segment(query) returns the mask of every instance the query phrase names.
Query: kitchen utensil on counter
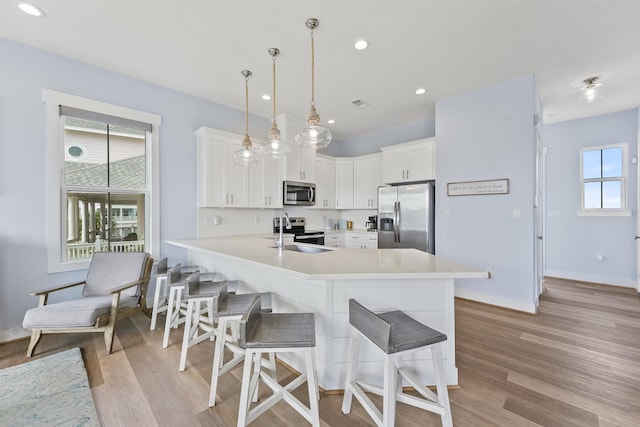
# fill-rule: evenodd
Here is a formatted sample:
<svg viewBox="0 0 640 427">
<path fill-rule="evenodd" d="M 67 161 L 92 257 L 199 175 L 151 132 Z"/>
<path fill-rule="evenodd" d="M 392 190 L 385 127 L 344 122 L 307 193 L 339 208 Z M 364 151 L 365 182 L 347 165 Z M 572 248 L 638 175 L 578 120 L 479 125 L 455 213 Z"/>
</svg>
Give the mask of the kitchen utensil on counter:
<svg viewBox="0 0 640 427">
<path fill-rule="evenodd" d="M 378 225 L 378 219 L 377 215 L 373 215 L 375 216 L 370 216 L 369 215 L 368 220 L 365 224 L 367 231 L 377 231 Z"/>
<path fill-rule="evenodd" d="M 347 220 L 346 225 L 347 230 L 352 230 L 353 228 L 353 221 L 348 221 Z"/>
<path fill-rule="evenodd" d="M 339 221 L 339 229 L 341 229 L 343 230 L 347 229 L 347 221 L 342 219 L 340 220 Z"/>
<path fill-rule="evenodd" d="M 324 229 L 326 230 L 330 230 L 334 228 L 334 223 L 332 218 L 329 218 L 325 217 L 324 220 Z"/>
</svg>

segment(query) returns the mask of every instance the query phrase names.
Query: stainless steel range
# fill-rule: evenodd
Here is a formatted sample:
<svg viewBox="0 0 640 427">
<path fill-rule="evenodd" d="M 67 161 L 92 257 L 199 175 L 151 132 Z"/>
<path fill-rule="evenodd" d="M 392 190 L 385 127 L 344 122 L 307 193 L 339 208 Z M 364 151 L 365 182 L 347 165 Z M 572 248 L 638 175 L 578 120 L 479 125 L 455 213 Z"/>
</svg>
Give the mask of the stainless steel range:
<svg viewBox="0 0 640 427">
<path fill-rule="evenodd" d="M 306 231 L 306 221 L 304 217 L 290 217 L 289 221 L 291 225 L 290 229 L 283 226 L 283 232 L 289 234 L 294 234 L 294 242 L 313 244 L 320 245 L 324 245 L 324 231 Z M 273 233 L 279 233 L 280 229 L 280 217 L 274 217 L 273 222 Z"/>
</svg>

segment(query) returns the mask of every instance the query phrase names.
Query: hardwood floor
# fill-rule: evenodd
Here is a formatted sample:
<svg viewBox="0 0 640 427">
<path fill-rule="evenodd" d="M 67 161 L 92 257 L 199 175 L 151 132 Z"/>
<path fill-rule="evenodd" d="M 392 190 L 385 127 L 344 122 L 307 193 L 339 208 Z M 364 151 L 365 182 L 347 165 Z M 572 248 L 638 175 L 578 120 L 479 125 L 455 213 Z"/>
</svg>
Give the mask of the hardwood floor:
<svg viewBox="0 0 640 427">
<path fill-rule="evenodd" d="M 534 316 L 464 300 L 456 299 L 457 361 L 460 389 L 450 391 L 454 425 L 462 426 L 640 426 L 640 297 L 635 290 L 552 279 L 547 280 L 538 315 Z M 177 372 L 182 329 L 172 332 L 170 348 L 162 349 L 162 329 L 148 331 L 149 319 L 142 315 L 119 321 L 113 355 L 105 355 L 102 334 L 45 335 L 36 351 L 35 359 L 76 346 L 81 347 L 101 422 L 106 426 L 235 426 L 240 384 L 241 367 L 220 378 L 218 404 L 212 409 L 207 406 L 213 346 L 209 341 L 190 348 L 186 372 Z M 322 426 L 370 426 L 374 424 L 355 399 L 351 414 L 346 416 L 341 413 L 341 395 L 323 395 L 320 401 Z M 254 422 L 251 426 L 309 425 L 293 409 L 281 402 Z M 440 425 L 439 417 L 399 403 L 396 426 Z M 28 340 L 0 344 L 0 369 L 25 362 Z M 298 390 L 298 397 L 306 403 L 306 386 Z M 279 368 L 279 375 L 284 379 L 291 373 Z"/>
</svg>

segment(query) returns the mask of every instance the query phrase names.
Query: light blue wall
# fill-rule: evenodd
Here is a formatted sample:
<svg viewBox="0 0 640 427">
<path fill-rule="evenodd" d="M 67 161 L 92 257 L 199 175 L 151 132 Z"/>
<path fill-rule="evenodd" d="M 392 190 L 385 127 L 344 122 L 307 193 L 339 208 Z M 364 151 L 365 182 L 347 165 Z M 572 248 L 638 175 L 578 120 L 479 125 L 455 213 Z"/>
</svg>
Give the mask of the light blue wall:
<svg viewBox="0 0 640 427">
<path fill-rule="evenodd" d="M 202 125 L 242 134 L 244 127 L 244 112 L 48 53 L 0 38 L 0 331 L 20 326 L 26 309 L 37 305 L 37 298 L 28 296 L 28 292 L 84 278 L 85 272 L 48 274 L 46 250 L 46 204 L 45 111 L 41 93 L 44 88 L 149 112 L 163 116 L 160 131 L 160 241 L 196 236 L 196 142 L 194 131 Z M 171 263 L 186 260 L 186 254 L 177 248 L 161 244 L 161 254 L 169 257 Z M 266 119 L 251 117 L 251 134 L 267 134 L 270 122 Z M 240 85 L 238 95 L 243 96 Z"/>
<path fill-rule="evenodd" d="M 533 206 L 534 188 L 535 144 L 533 118 L 536 100 L 535 82 L 532 74 L 436 102 L 436 254 L 481 269 L 492 269 L 492 279 L 469 279 L 456 281 L 456 295 L 490 303 L 527 311 L 535 310 L 534 291 L 534 215 Z M 446 183 L 509 178 L 509 194 L 497 195 L 447 196 Z M 513 219 L 514 208 L 520 210 L 520 219 Z M 449 210 L 450 216 L 445 218 L 445 210 Z"/>
<path fill-rule="evenodd" d="M 435 136 L 435 118 L 427 118 L 420 121 L 399 126 L 385 129 L 349 139 L 345 141 L 332 142 L 322 153 L 332 156 L 339 157 L 352 157 L 379 152 L 382 147 Z"/>
<path fill-rule="evenodd" d="M 637 164 L 631 161 L 637 154 L 638 122 L 638 109 L 547 125 L 544 129 L 544 141 L 548 148 L 547 161 L 547 223 L 546 242 L 548 275 L 597 282 L 629 286 L 634 286 L 636 281 L 636 244 L 633 238 L 636 234 Z M 580 207 L 580 148 L 585 147 L 628 142 L 628 160 L 627 164 L 629 175 L 626 192 L 629 210 L 633 212 L 633 216 L 623 217 L 587 217 L 575 215 Z M 604 256 L 602 261 L 598 261 L 598 255 Z"/>
</svg>

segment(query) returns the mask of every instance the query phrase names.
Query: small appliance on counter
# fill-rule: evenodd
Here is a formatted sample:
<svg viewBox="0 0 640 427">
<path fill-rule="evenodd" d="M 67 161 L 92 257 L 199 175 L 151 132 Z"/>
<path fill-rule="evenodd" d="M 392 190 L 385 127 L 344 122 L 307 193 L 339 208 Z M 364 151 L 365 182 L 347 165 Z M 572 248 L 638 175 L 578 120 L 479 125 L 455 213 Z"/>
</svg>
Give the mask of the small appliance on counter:
<svg viewBox="0 0 640 427">
<path fill-rule="evenodd" d="M 283 233 L 290 234 L 294 234 L 294 242 L 305 243 L 319 245 L 324 245 L 324 231 L 307 231 L 305 227 L 306 221 L 304 217 L 290 217 L 289 221 L 291 224 L 291 228 L 283 227 Z M 280 217 L 274 217 L 273 222 L 273 233 L 279 233 L 280 227 Z"/>
<path fill-rule="evenodd" d="M 377 227 L 378 222 L 378 218 L 377 215 L 373 215 L 375 216 L 369 216 L 367 221 L 365 225 L 367 229 L 367 231 L 373 231 L 371 232 L 377 231 L 378 225 Z"/>
</svg>

